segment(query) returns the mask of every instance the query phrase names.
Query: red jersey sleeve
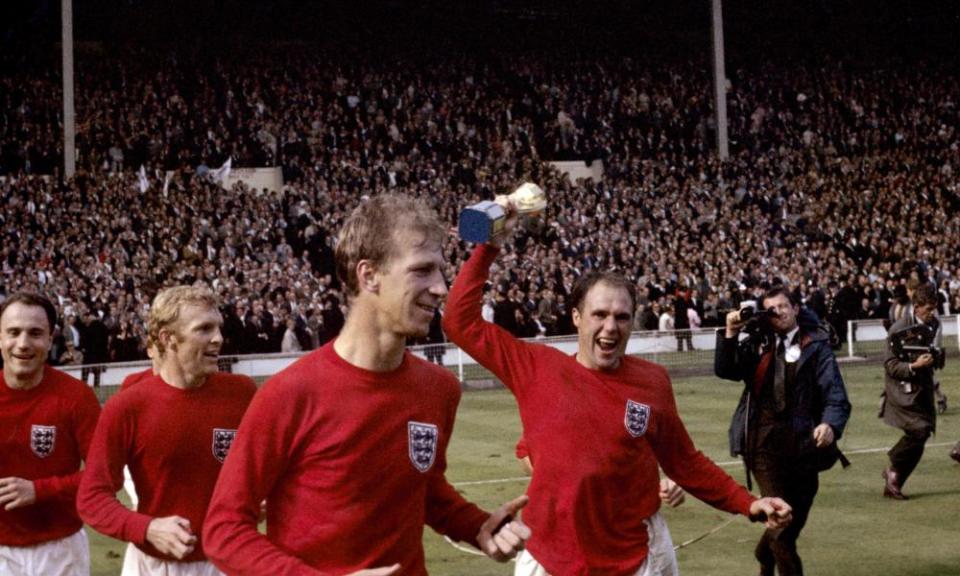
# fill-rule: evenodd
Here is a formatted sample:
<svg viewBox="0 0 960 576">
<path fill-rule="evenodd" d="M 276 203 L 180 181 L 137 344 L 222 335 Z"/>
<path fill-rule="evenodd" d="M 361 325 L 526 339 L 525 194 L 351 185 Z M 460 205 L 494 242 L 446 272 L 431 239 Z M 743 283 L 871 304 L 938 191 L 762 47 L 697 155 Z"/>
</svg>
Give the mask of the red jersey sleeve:
<svg viewBox="0 0 960 576">
<path fill-rule="evenodd" d="M 491 516 L 466 499 L 450 485 L 445 476 L 446 466 L 446 445 L 437 455 L 438 460 L 431 471 L 432 475 L 426 496 L 425 519 L 426 524 L 436 531 L 458 541 L 466 542 L 478 548 L 477 536 L 482 525 Z M 457 412 L 458 396 L 449 411 L 450 416 L 445 429 L 450 431 L 449 437 L 452 437 L 454 422 L 453 416 Z"/>
<path fill-rule="evenodd" d="M 69 429 L 74 436 L 74 441 L 79 451 L 82 460 L 87 461 L 88 453 L 101 410 L 99 402 L 93 391 L 83 385 L 80 389 L 72 409 L 72 425 Z M 34 480 L 34 485 L 37 503 L 49 500 L 59 500 L 74 503 L 83 473 L 79 469 L 77 472 L 63 476 L 56 476 Z"/>
<path fill-rule="evenodd" d="M 463 349 L 475 360 L 490 370 L 519 397 L 523 394 L 522 383 L 529 380 L 531 376 L 523 371 L 533 369 L 536 364 L 530 349 L 533 345 L 523 343 L 501 327 L 484 321 L 481 314 L 483 286 L 487 279 L 490 266 L 499 252 L 497 248 L 485 244 L 477 247 L 463 267 L 454 282 L 449 295 L 443 318 L 443 328 L 449 339 Z"/>
<path fill-rule="evenodd" d="M 745 488 L 737 483 L 724 471 L 695 447 L 678 413 L 670 381 L 666 371 L 660 368 L 659 378 L 664 379 L 661 402 L 666 407 L 656 427 L 650 431 L 650 444 L 655 453 L 657 460 L 667 475 L 694 496 L 714 507 L 733 513 L 749 515 L 750 506 L 755 499 Z"/>
<path fill-rule="evenodd" d="M 123 468 L 127 461 L 127 448 L 132 442 L 132 428 L 125 414 L 124 405 L 125 395 L 120 394 L 111 399 L 104 409 L 90 445 L 89 455 L 77 495 L 77 509 L 82 519 L 97 531 L 114 538 L 142 545 L 145 541 L 147 528 L 153 517 L 130 510 L 117 500 L 116 494 L 123 484 Z"/>
</svg>

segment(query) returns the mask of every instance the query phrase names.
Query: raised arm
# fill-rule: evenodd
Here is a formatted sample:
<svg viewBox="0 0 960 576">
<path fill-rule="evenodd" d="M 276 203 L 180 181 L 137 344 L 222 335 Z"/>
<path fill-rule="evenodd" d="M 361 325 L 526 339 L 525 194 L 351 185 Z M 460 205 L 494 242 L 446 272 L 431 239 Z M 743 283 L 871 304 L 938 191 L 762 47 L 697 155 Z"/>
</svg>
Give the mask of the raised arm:
<svg viewBox="0 0 960 576">
<path fill-rule="evenodd" d="M 503 328 L 484 321 L 481 315 L 483 286 L 487 280 L 489 269 L 499 252 L 498 248 L 485 244 L 477 246 L 453 283 L 443 317 L 443 328 L 450 341 L 454 342 L 478 362 L 496 374 L 505 384 L 513 389 L 516 383 L 521 383 L 526 375 L 513 372 L 530 368 L 533 363 L 529 360 L 531 344 L 523 343 Z"/>
<path fill-rule="evenodd" d="M 739 311 L 734 310 L 728 313 L 725 320 L 725 328 L 717 330 L 717 335 L 715 351 L 715 373 L 718 377 L 729 380 L 738 381 L 744 380 L 746 374 L 748 374 L 744 359 L 740 357 L 739 340 L 739 334 L 745 323 L 741 320 Z"/>
</svg>

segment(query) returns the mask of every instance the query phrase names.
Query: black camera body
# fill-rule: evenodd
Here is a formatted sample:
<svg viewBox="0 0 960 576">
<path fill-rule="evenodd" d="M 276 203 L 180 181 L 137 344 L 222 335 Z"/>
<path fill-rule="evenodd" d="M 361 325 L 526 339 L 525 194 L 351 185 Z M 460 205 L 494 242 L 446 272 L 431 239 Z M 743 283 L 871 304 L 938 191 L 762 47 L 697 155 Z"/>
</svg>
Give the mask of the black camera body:
<svg viewBox="0 0 960 576">
<path fill-rule="evenodd" d="M 912 362 L 924 354 L 931 354 L 934 359 L 933 369 L 943 369 L 945 362 L 945 349 L 936 345 L 936 330 L 925 324 L 918 324 L 893 333 L 889 335 L 892 352 L 900 360 L 906 362 Z"/>
<path fill-rule="evenodd" d="M 771 318 L 776 315 L 774 311 L 767 309 L 758 310 L 750 306 L 740 309 L 740 320 L 748 324 L 762 322 Z"/>
<path fill-rule="evenodd" d="M 752 306 L 744 306 L 739 312 L 741 321 L 745 322 L 743 329 L 751 338 L 758 341 L 762 341 L 767 334 L 765 333 L 772 333 L 770 327 L 769 320 L 777 315 L 772 310 L 764 309 L 758 309 Z"/>
</svg>

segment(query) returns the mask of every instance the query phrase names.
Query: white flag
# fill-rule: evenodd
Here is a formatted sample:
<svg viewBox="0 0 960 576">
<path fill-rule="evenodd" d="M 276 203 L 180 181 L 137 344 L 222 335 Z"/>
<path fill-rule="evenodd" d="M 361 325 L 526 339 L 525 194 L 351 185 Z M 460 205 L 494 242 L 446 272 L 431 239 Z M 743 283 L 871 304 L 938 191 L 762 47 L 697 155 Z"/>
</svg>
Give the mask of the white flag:
<svg viewBox="0 0 960 576">
<path fill-rule="evenodd" d="M 138 180 L 138 186 L 141 194 L 145 193 L 149 188 L 150 185 L 146 175 L 145 167 L 142 164 L 137 174 Z"/>
<path fill-rule="evenodd" d="M 168 171 L 165 176 L 162 191 L 164 198 L 168 197 L 169 186 L 173 176 L 173 171 Z"/>
<path fill-rule="evenodd" d="M 228 158 L 221 167 L 209 173 L 209 178 L 214 182 L 223 185 L 229 176 L 232 165 L 232 158 Z"/>
</svg>

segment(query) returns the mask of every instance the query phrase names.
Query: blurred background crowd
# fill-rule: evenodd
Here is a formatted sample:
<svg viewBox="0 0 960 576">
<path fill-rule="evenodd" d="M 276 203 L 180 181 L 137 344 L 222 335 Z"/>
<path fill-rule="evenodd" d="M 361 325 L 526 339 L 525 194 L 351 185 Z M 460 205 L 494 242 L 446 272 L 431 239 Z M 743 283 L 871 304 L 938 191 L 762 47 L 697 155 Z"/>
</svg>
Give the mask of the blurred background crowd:
<svg viewBox="0 0 960 576">
<path fill-rule="evenodd" d="M 338 333 L 346 305 L 332 266 L 336 235 L 344 218 L 363 197 L 390 191 L 425 198 L 453 228 L 460 208 L 533 180 L 550 196 L 546 214 L 527 222 L 492 275 L 484 310 L 486 317 L 525 338 L 573 333 L 566 299 L 577 276 L 591 268 L 618 268 L 641 290 L 634 328 L 644 330 L 718 326 L 726 313 L 774 282 L 793 286 L 810 306 L 842 331 L 848 319 L 885 318 L 910 281 L 931 282 L 941 291 L 941 314 L 960 309 L 960 168 L 957 55 L 928 50 L 860 53 L 840 50 L 806 51 L 801 37 L 791 50 L 738 50 L 734 40 L 726 67 L 731 158 L 717 160 L 708 41 L 669 40 L 651 31 L 645 42 L 631 41 L 632 28 L 583 35 L 572 42 L 560 12 L 521 2 L 521 12 L 491 10 L 489 27 L 458 35 L 459 13 L 422 23 L 428 40 L 370 23 L 345 9 L 308 41 L 268 36 L 245 42 L 249 31 L 216 45 L 172 37 L 137 46 L 124 36 L 79 44 L 76 79 L 78 174 L 63 181 L 61 84 L 55 49 L 0 53 L 0 287 L 3 293 L 33 289 L 51 296 L 62 311 L 54 357 L 80 364 L 145 358 L 145 320 L 149 302 L 160 286 L 207 282 L 223 299 L 225 355 L 313 349 Z M 207 175 L 229 159 L 234 167 L 280 167 L 284 184 L 280 192 L 220 186 Z M 603 163 L 603 178 L 572 180 L 549 164 L 560 159 Z M 452 234 L 446 242 L 447 276 L 451 281 L 471 248 Z M 208 26 L 217 15 L 200 11 L 195 26 Z M 658 12 L 649 27 L 673 16 Z M 408 19 L 420 14 L 415 5 L 403 11 Z M 150 187 L 142 191 L 140 167 Z"/>
</svg>

